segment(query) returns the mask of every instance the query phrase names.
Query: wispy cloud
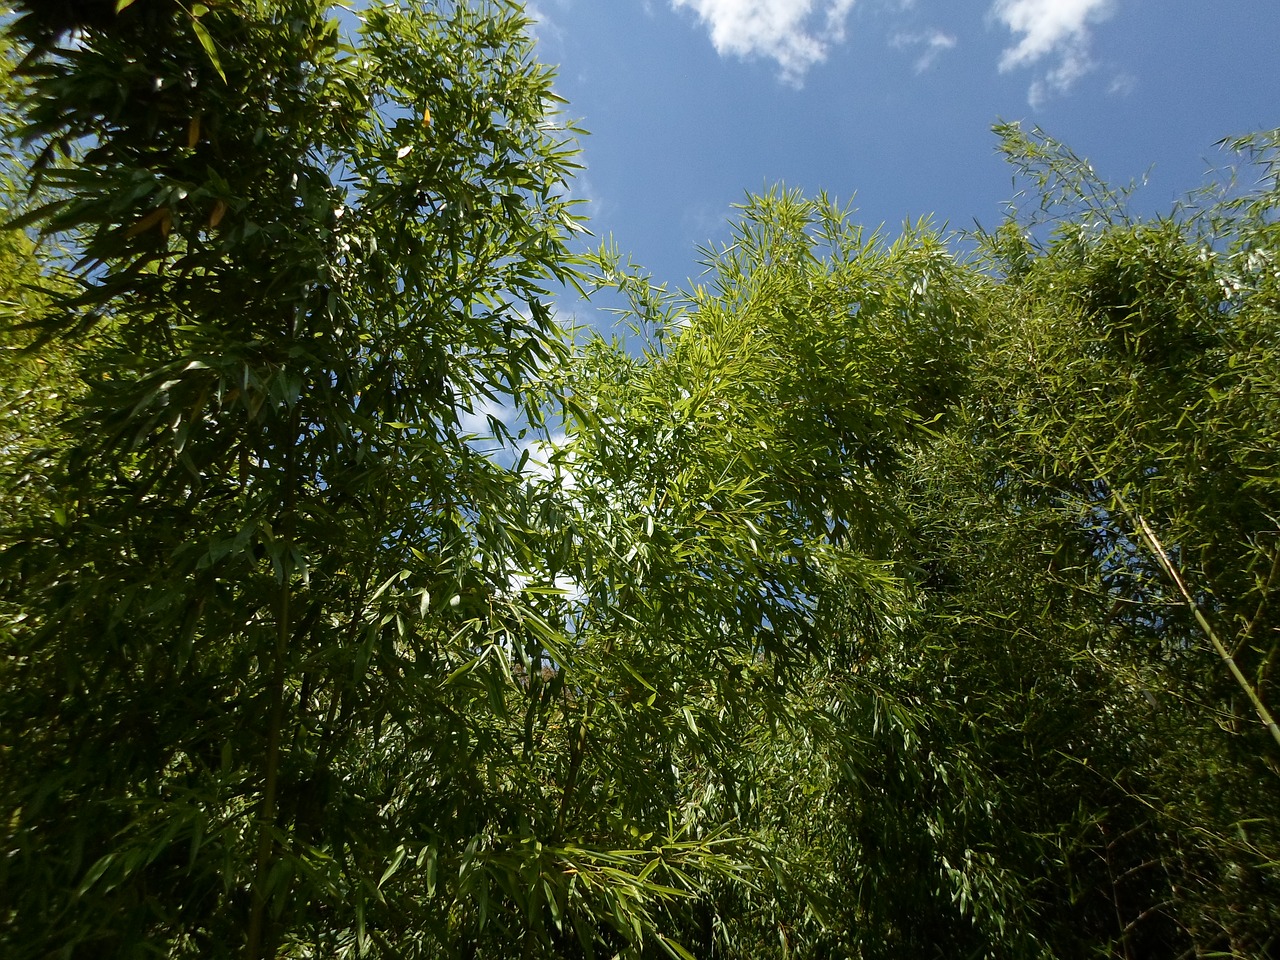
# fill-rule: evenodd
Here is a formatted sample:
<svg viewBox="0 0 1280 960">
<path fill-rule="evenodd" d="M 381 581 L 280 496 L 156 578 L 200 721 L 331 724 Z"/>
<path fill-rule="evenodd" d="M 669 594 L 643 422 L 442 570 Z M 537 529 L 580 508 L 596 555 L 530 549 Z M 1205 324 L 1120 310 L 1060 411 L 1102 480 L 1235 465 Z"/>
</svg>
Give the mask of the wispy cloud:
<svg viewBox="0 0 1280 960">
<path fill-rule="evenodd" d="M 1113 96 L 1119 96 L 1123 97 L 1132 94 L 1137 85 L 1137 80 L 1133 75 L 1122 72 L 1116 75 L 1112 80 L 1108 88 L 1108 93 Z"/>
<path fill-rule="evenodd" d="M 783 81 L 799 86 L 808 70 L 825 59 L 832 48 L 844 40 L 846 25 L 857 0 L 669 0 L 673 9 L 690 9 L 707 30 L 718 54 L 743 58 L 762 57 L 776 61 Z M 1036 71 L 1027 93 L 1033 107 L 1067 91 L 1096 66 L 1090 52 L 1090 27 L 1108 16 L 1117 0 L 991 0 L 990 17 L 1013 33 L 1013 42 L 1001 54 L 998 66 L 1002 73 L 1021 68 Z M 891 36 L 892 47 L 916 52 L 915 68 L 918 73 L 928 70 L 942 53 L 957 46 L 957 36 L 937 29 L 899 31 Z M 915 0 L 878 0 L 868 9 L 903 14 L 916 8 Z"/>
<path fill-rule="evenodd" d="M 991 13 L 1020 39 L 1004 51 L 999 64 L 1001 72 L 1036 65 L 1049 58 L 1054 65 L 1033 82 L 1029 90 L 1029 101 L 1036 107 L 1051 95 L 1064 93 L 1094 67 L 1089 51 L 1089 26 L 1110 14 L 1111 0 L 996 0 Z"/>
<path fill-rule="evenodd" d="M 808 69 L 825 59 L 830 46 L 843 40 L 845 25 L 856 0 L 672 0 L 673 8 L 691 8 L 708 29 L 715 49 L 723 56 L 751 57 L 760 56 L 774 60 L 779 66 L 782 78 L 788 83 L 799 85 Z"/>
<path fill-rule="evenodd" d="M 937 29 L 917 33 L 896 33 L 889 42 L 897 49 L 917 49 L 921 50 L 915 62 L 915 69 L 918 74 L 928 69 L 942 52 L 954 48 L 957 42 L 956 38 Z"/>
</svg>

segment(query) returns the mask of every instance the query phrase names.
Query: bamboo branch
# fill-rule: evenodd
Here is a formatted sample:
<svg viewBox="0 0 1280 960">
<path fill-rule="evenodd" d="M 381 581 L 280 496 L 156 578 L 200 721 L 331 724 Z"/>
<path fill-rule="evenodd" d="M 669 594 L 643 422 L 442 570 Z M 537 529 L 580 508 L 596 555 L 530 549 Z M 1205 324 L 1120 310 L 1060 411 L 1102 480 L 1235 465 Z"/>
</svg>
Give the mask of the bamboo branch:
<svg viewBox="0 0 1280 960">
<path fill-rule="evenodd" d="M 1143 517 L 1130 507 L 1104 471 L 1100 467 L 1087 444 L 1081 443 L 1079 449 L 1083 457 L 1103 484 L 1118 508 L 1138 530 L 1166 574 L 1172 579 L 1198 624 L 1254 708 L 1262 724 L 1268 729 L 1276 743 L 1280 747 L 1280 728 L 1256 690 L 1240 669 L 1231 653 L 1222 642 L 1195 600 L 1176 567 L 1153 530 Z M 1050 406 L 1060 421 L 1066 423 L 1053 400 L 1049 399 Z"/>
<path fill-rule="evenodd" d="M 1234 658 L 1222 642 L 1188 589 L 1176 566 L 1171 559 L 1153 530 L 1144 518 L 1130 510 L 1118 494 L 1113 491 L 1114 499 L 1137 526 L 1166 573 L 1174 582 L 1199 625 L 1226 666 L 1254 707 L 1261 722 L 1268 729 L 1278 745 L 1280 745 L 1280 728 L 1256 691 L 1241 671 Z"/>
<path fill-rule="evenodd" d="M 1175 905 L 1176 901 L 1170 898 L 1153 905 L 1144 910 L 1124 927 L 1123 934 L 1126 937 L 1130 933 L 1141 923 L 1150 917 L 1167 909 Z"/>
</svg>

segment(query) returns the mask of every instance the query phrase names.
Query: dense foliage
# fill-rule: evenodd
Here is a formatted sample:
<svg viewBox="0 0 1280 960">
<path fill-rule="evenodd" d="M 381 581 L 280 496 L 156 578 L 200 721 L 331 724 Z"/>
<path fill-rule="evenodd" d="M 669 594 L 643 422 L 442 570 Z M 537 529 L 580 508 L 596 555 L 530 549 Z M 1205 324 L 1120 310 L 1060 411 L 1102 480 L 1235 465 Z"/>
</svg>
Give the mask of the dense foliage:
<svg viewBox="0 0 1280 960">
<path fill-rule="evenodd" d="M 783 190 L 749 199 L 700 287 L 674 295 L 623 265 L 615 251 L 571 256 L 573 141 L 517 3 L 377 3 L 336 11 L 320 0 L 173 1 L 21 3 L 10 20 L 3 167 L 9 228 L 0 239 L 0 504 L 0 824 L 0 952 L 21 957 L 1016 957 L 1275 956 L 1280 949 L 1280 732 L 1273 721 L 1280 621 L 1280 133 L 1229 143 L 1261 183 L 1251 192 L 1227 184 L 1164 217 L 1142 221 L 1070 151 L 1041 134 L 1000 126 L 1001 145 L 1039 202 L 986 235 L 947 239 L 922 221 L 891 241 L 855 226 L 848 211 Z M 561 332 L 550 305 L 567 288 L 620 290 L 645 348 Z"/>
<path fill-rule="evenodd" d="M 889 243 L 865 236 L 827 203 L 782 193 L 750 200 L 731 243 L 708 259 L 709 285 L 673 302 L 644 290 L 635 314 L 680 336 L 629 375 L 630 391 L 677 395 L 686 407 L 717 409 L 716 431 L 786 509 L 789 525 L 877 566 L 880 582 L 839 572 L 821 581 L 811 619 L 823 659 L 811 662 L 797 692 L 835 728 L 751 739 L 741 752 L 759 787 L 746 824 L 795 868 L 781 884 L 722 904 L 739 956 L 796 955 L 1084 956 L 1275 955 L 1280 737 L 1272 716 L 1280 575 L 1280 398 L 1275 251 L 1275 135 L 1249 137 L 1232 145 L 1264 180 L 1255 194 L 1224 187 L 1171 216 L 1144 223 L 1070 151 L 1045 136 L 1001 126 L 1002 146 L 1043 202 L 1010 218 L 963 262 L 923 226 Z M 676 407 L 650 458 L 660 461 L 689 417 Z"/>
</svg>

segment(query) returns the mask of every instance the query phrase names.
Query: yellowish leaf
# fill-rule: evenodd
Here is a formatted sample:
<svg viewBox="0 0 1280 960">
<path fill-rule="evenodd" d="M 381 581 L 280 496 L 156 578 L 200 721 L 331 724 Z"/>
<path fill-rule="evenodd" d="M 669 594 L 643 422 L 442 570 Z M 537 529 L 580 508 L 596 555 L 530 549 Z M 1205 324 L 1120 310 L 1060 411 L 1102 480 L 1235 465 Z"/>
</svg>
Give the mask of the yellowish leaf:
<svg viewBox="0 0 1280 960">
<path fill-rule="evenodd" d="M 150 229 L 154 226 L 162 221 L 168 214 L 168 209 L 163 207 L 152 211 L 128 229 L 125 233 L 125 237 L 130 238 L 134 237 Z M 165 234 L 167 237 L 167 230 Z"/>
</svg>

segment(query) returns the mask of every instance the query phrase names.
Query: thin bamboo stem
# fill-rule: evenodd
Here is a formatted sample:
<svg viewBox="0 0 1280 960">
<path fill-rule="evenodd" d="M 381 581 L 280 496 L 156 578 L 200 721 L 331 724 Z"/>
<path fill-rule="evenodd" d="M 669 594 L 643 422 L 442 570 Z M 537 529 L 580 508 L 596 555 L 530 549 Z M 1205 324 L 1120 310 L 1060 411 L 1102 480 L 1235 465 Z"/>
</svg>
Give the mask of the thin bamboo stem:
<svg viewBox="0 0 1280 960">
<path fill-rule="evenodd" d="M 1153 530 L 1144 518 L 1134 513 L 1132 517 L 1138 525 L 1144 538 L 1157 557 L 1162 567 L 1176 585 L 1199 625 L 1226 666 L 1252 704 L 1261 722 L 1268 729 L 1278 745 L 1280 745 L 1280 728 L 1257 692 L 1242 672 L 1234 658 L 1220 639 L 1187 587 L 1176 566 L 1171 559 Z M 1121 502 L 1117 494 L 1117 502 Z"/>
<path fill-rule="evenodd" d="M 277 811 L 278 776 L 283 716 L 284 658 L 288 637 L 291 598 L 290 577 L 286 571 L 279 601 L 279 610 L 270 697 L 268 741 L 265 760 L 265 779 L 260 818 L 256 869 L 254 878 L 252 908 L 245 954 L 247 960 L 260 960 L 266 906 L 268 898 L 266 887 L 272 862 L 273 832 Z"/>
<path fill-rule="evenodd" d="M 270 686 L 268 739 L 264 759 L 264 783 L 259 822 L 258 843 L 250 919 L 244 954 L 245 960 L 262 960 L 270 871 L 273 864 L 274 832 L 278 810 L 277 800 L 281 746 L 284 724 L 285 661 L 292 629 L 292 555 L 297 492 L 296 467 L 299 412 L 296 404 L 287 420 L 283 499 L 279 527 L 283 549 L 286 553 L 281 563 L 281 576 Z"/>
<path fill-rule="evenodd" d="M 1078 449 L 1121 512 L 1137 530 L 1155 556 L 1164 572 L 1172 579 L 1184 601 L 1191 610 L 1196 621 L 1238 685 L 1253 706 L 1262 724 L 1268 729 L 1276 743 L 1280 747 L 1280 728 L 1255 688 L 1244 675 L 1231 653 L 1222 642 L 1186 585 L 1179 572 L 1150 525 L 1136 510 L 1132 509 L 1104 471 L 1100 467 L 1087 444 L 1080 443 Z M 1048 403 L 1060 421 L 1067 423 L 1051 398 Z"/>
</svg>

